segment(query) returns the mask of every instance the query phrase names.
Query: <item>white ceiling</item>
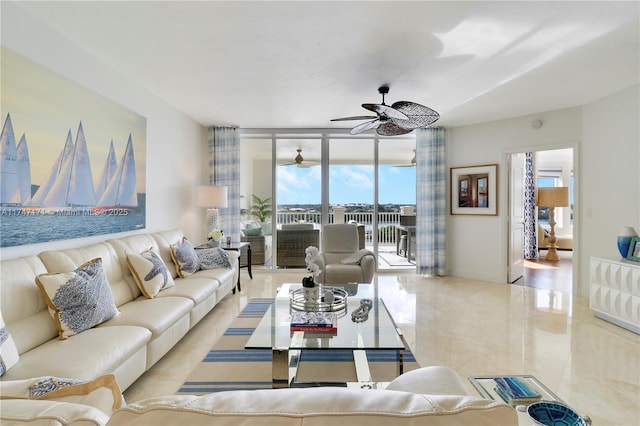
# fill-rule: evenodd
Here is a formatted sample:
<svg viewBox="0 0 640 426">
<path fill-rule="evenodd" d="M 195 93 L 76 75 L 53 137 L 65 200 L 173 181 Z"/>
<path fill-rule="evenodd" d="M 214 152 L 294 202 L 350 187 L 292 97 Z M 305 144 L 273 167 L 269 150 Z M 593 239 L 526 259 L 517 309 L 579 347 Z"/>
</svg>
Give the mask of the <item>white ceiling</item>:
<svg viewBox="0 0 640 426">
<path fill-rule="evenodd" d="M 331 118 L 367 114 L 360 104 L 381 102 L 376 89 L 385 82 L 392 87 L 386 103 L 407 100 L 427 105 L 442 114 L 437 125 L 454 126 L 494 120 L 581 105 L 639 82 L 639 1 L 458 2 L 417 1 L 341 2 L 241 2 L 197 1 L 57 2 L 22 2 L 19 6 L 203 125 L 236 124 L 244 128 L 341 128 L 350 124 L 329 122 Z"/>
</svg>

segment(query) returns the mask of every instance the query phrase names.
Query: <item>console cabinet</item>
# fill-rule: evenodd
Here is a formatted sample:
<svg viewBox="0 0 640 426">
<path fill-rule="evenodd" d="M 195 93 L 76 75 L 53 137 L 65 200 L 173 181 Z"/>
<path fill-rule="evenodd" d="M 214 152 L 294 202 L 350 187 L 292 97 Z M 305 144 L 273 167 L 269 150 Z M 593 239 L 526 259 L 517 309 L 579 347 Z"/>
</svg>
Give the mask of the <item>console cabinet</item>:
<svg viewBox="0 0 640 426">
<path fill-rule="evenodd" d="M 592 257 L 590 261 L 590 308 L 594 311 L 596 316 L 637 333 L 640 334 L 640 263 L 619 258 L 610 258 Z"/>
</svg>

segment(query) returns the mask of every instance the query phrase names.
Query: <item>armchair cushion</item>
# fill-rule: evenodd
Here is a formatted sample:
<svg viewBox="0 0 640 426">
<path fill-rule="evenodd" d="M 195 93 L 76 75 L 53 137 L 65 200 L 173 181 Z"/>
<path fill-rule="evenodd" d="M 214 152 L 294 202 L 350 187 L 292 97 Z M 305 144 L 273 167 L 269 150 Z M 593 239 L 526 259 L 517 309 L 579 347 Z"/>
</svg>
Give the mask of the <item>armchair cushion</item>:
<svg viewBox="0 0 640 426">
<path fill-rule="evenodd" d="M 361 260 L 364 256 L 369 255 L 374 256 L 373 252 L 367 249 L 360 249 L 359 251 L 348 256 L 343 259 L 342 259 L 341 263 L 346 265 L 349 264 L 360 264 Z"/>
</svg>

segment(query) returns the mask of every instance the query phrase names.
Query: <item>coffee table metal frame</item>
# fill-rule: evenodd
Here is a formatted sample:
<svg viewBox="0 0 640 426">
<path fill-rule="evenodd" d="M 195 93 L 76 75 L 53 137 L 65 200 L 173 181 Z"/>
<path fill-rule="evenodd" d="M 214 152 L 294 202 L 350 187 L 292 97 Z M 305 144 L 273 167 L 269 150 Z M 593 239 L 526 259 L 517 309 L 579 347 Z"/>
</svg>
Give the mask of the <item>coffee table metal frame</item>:
<svg viewBox="0 0 640 426">
<path fill-rule="evenodd" d="M 339 314 L 337 334 L 327 335 L 315 333 L 291 332 L 290 327 L 291 312 L 289 296 L 289 292 L 300 287 L 300 284 L 282 284 L 272 305 L 266 312 L 245 346 L 245 349 L 272 349 L 272 368 L 273 388 L 317 386 L 334 386 L 339 384 L 327 382 L 298 382 L 296 378 L 302 350 L 327 350 L 346 349 L 353 350 L 357 379 L 357 384 L 347 383 L 348 387 L 379 388 L 384 387 L 384 383 L 373 383 L 365 350 L 395 350 L 397 354 L 397 375 L 403 374 L 404 368 L 404 357 L 405 343 L 401 332 L 395 324 L 381 298 L 373 296 L 372 284 L 358 284 L 358 294 L 348 297 L 345 315 Z M 373 306 L 366 321 L 359 323 L 352 322 L 350 313 L 359 307 L 362 298 L 370 298 L 373 302 Z"/>
</svg>

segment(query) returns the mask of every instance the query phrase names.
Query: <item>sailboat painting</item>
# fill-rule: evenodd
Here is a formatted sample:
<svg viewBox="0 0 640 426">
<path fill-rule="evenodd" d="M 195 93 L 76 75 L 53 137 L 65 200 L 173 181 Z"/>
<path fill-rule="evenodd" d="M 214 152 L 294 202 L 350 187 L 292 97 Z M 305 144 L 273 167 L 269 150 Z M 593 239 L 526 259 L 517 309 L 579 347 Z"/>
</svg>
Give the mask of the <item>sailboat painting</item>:
<svg viewBox="0 0 640 426">
<path fill-rule="evenodd" d="M 6 247 L 138 230 L 146 228 L 146 118 L 23 58 L 7 49 L 2 47 L 1 103 L 2 127 L 0 139 L 0 247 Z"/>
</svg>

